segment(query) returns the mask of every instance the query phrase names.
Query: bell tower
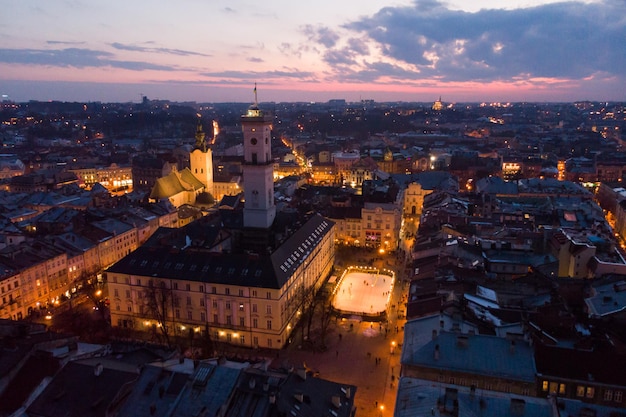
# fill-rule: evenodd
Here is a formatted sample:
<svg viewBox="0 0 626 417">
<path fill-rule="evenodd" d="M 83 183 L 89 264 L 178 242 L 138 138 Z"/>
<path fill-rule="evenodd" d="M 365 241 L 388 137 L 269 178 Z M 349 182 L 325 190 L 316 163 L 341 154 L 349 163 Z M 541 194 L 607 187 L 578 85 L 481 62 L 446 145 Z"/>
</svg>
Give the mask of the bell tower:
<svg viewBox="0 0 626 417">
<path fill-rule="evenodd" d="M 272 117 L 258 108 L 255 84 L 255 102 L 248 109 L 245 115 L 241 116 L 244 141 L 244 154 L 243 177 L 245 202 L 244 209 L 244 227 L 259 228 L 270 228 L 276 215 L 276 207 L 274 203 L 273 164 L 271 153 L 271 141 Z"/>
<path fill-rule="evenodd" d="M 205 140 L 205 136 L 200 119 L 199 117 L 195 137 L 196 141 L 194 150 L 190 152 L 190 168 L 193 175 L 205 186 L 205 191 L 213 195 L 213 173 L 212 150 L 208 148 Z"/>
</svg>

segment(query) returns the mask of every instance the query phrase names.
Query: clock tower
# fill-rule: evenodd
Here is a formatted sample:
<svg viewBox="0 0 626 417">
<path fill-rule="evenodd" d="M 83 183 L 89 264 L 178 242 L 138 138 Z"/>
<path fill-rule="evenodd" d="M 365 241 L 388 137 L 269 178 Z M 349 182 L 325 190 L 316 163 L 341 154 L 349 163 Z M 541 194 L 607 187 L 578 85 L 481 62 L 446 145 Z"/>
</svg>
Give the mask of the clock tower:
<svg viewBox="0 0 626 417">
<path fill-rule="evenodd" d="M 241 118 L 244 141 L 244 158 L 243 173 L 245 202 L 244 209 L 244 227 L 257 228 L 270 228 L 276 215 L 276 208 L 274 201 L 273 161 L 271 155 L 271 141 L 272 117 L 259 109 L 256 99 L 256 85 L 255 88 L 255 102 Z"/>
</svg>

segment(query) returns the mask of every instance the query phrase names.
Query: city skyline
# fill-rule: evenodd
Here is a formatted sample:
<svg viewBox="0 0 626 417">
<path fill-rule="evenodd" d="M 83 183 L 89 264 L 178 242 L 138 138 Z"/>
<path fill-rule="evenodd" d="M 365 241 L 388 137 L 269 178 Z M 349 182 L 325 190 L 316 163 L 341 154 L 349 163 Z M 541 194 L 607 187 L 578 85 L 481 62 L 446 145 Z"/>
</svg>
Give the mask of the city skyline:
<svg viewBox="0 0 626 417">
<path fill-rule="evenodd" d="M 396 0 L 378 4 L 349 0 L 338 2 L 297 3 L 280 0 L 263 3 L 248 3 L 240 1 L 124 2 L 91 3 L 82 1 L 43 3 L 30 0 L 6 4 L 7 18 L 0 27 L 0 95 L 11 100 L 114 101 L 139 101 L 141 96 L 178 101 L 217 102 L 249 102 L 253 84 L 258 82 L 261 101 L 326 101 L 330 99 L 393 101 L 432 101 L 441 96 L 445 102 L 480 101 L 570 101 L 581 100 L 626 101 L 624 89 L 626 53 L 619 40 L 626 38 L 626 4 L 599 0 L 556 2 L 552 0 L 507 0 L 496 8 L 487 1 L 475 1 L 469 6 L 460 0 Z"/>
</svg>

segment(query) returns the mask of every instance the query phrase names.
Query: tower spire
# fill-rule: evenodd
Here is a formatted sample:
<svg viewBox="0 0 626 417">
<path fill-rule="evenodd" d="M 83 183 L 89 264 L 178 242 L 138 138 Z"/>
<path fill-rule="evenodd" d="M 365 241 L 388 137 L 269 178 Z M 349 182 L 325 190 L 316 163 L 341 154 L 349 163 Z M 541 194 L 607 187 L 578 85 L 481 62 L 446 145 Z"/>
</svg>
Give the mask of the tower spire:
<svg viewBox="0 0 626 417">
<path fill-rule="evenodd" d="M 254 90 L 254 104 L 257 108 L 258 107 L 257 90 L 257 84 L 255 81 Z"/>
<path fill-rule="evenodd" d="M 202 128 L 201 118 L 201 114 L 197 114 L 198 119 L 197 128 L 195 135 L 196 143 L 195 142 L 195 147 L 203 151 L 204 152 L 206 151 L 206 147 L 205 134 Z"/>
</svg>

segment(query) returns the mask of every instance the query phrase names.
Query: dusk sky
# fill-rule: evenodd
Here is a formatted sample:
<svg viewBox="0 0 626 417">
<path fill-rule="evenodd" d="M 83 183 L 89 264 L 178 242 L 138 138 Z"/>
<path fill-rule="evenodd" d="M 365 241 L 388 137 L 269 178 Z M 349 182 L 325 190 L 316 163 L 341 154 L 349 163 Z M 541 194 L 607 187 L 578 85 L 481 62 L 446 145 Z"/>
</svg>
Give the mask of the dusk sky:
<svg viewBox="0 0 626 417">
<path fill-rule="evenodd" d="M 250 102 L 255 81 L 258 85 L 259 101 L 326 101 L 330 99 L 393 101 L 435 101 L 440 95 L 445 102 L 474 101 L 570 101 L 579 100 L 626 101 L 626 1 L 597 0 L 575 1 L 525 0 L 390 0 L 327 0 L 305 1 L 283 0 L 248 1 L 236 0 L 102 0 L 0 0 L 0 93 L 15 101 L 44 100 L 138 102 L 143 94 L 151 99 L 205 102 Z"/>
</svg>

